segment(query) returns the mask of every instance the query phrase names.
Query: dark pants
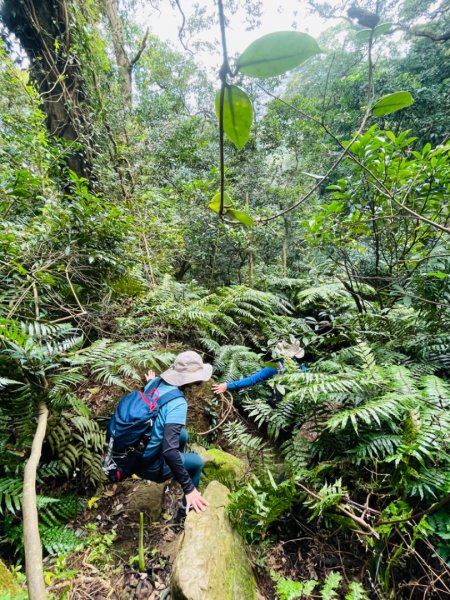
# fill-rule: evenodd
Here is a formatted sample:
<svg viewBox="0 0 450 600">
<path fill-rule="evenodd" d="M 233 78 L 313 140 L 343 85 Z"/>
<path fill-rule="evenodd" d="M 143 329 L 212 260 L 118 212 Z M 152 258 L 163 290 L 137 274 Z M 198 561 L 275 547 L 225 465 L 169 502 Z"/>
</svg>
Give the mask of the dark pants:
<svg viewBox="0 0 450 600">
<path fill-rule="evenodd" d="M 200 456 L 196 453 L 190 452 L 183 452 L 188 440 L 188 434 L 187 430 L 183 428 L 180 433 L 180 451 L 185 468 L 190 476 L 195 487 L 198 488 L 204 463 Z M 163 457 L 158 457 L 155 463 L 138 472 L 137 475 L 142 478 L 159 483 L 166 481 L 174 477 L 170 468 L 165 462 Z M 185 503 L 184 497 L 182 502 Z"/>
</svg>

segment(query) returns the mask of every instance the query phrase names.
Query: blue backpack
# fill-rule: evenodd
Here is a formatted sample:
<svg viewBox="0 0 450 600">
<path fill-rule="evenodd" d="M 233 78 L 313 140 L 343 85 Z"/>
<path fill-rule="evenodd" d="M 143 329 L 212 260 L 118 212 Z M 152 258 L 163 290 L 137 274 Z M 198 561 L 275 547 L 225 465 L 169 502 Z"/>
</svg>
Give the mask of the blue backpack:
<svg viewBox="0 0 450 600">
<path fill-rule="evenodd" d="M 172 400 L 183 396 L 182 392 L 177 388 L 168 391 L 163 394 L 159 392 L 158 387 L 162 381 L 158 376 L 153 380 L 151 388 L 146 393 L 136 390 L 129 393 L 120 400 L 107 426 L 107 435 L 108 449 L 103 465 L 103 471 L 112 482 L 122 481 L 133 474 L 139 467 L 139 463 L 150 440 L 153 425 L 158 415 L 160 408 Z"/>
</svg>

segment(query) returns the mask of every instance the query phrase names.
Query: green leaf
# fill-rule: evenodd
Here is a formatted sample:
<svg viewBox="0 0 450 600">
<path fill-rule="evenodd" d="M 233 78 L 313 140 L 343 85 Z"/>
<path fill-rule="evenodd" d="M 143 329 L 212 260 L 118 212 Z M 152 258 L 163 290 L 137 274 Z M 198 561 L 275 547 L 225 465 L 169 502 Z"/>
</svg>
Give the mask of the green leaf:
<svg viewBox="0 0 450 600">
<path fill-rule="evenodd" d="M 412 300 L 411 296 L 404 296 L 402 300 L 404 305 L 405 306 L 407 307 L 411 306 L 412 302 Z"/>
<path fill-rule="evenodd" d="M 386 22 L 380 24 L 372 30 L 367 28 L 366 29 L 362 29 L 356 32 L 355 37 L 358 41 L 368 42 L 372 34 L 373 40 L 380 36 L 390 32 L 392 26 L 392 22 Z"/>
<path fill-rule="evenodd" d="M 374 39 L 382 35 L 384 35 L 390 32 L 392 27 L 392 22 L 385 22 L 378 25 L 374 28 Z"/>
<path fill-rule="evenodd" d="M 220 196 L 221 198 L 220 192 L 217 192 L 208 206 L 208 208 L 218 213 L 220 212 Z M 228 209 L 232 206 L 232 201 L 227 193 L 228 192 L 224 192 L 224 213 L 226 213 Z"/>
<path fill-rule="evenodd" d="M 413 104 L 414 101 L 412 95 L 406 91 L 400 91 L 383 97 L 376 103 L 372 110 L 373 116 L 381 116 L 392 113 L 409 106 Z"/>
<path fill-rule="evenodd" d="M 224 100 L 223 127 L 227 136 L 235 145 L 240 150 L 248 140 L 253 118 L 253 111 L 251 101 L 245 92 L 235 85 L 230 85 L 225 87 Z M 220 90 L 216 93 L 215 106 L 217 118 L 219 121 L 220 109 L 220 98 L 221 94 Z"/>
<path fill-rule="evenodd" d="M 282 74 L 298 66 L 311 57 L 322 52 L 314 38 L 305 33 L 285 31 L 271 33 L 255 40 L 243 53 L 238 59 L 237 68 L 240 72 L 251 77 L 265 78 Z"/>
<path fill-rule="evenodd" d="M 444 279 L 449 277 L 449 274 L 441 272 L 426 272 L 428 273 L 423 273 L 423 275 L 433 277 L 440 279 Z"/>
<path fill-rule="evenodd" d="M 247 226 L 254 226 L 255 222 L 251 216 L 241 211 L 233 209 L 229 209 L 228 214 L 232 216 L 236 221 L 238 221 Z"/>
<path fill-rule="evenodd" d="M 365 42 L 369 40 L 372 33 L 372 29 L 363 29 L 356 32 L 355 37 L 357 40 Z"/>
</svg>

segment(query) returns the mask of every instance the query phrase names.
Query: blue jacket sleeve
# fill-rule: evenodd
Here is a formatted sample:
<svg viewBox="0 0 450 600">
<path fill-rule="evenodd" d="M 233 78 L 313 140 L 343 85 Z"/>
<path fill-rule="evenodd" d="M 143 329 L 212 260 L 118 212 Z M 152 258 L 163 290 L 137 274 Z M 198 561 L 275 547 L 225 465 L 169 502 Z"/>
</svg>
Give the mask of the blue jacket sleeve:
<svg viewBox="0 0 450 600">
<path fill-rule="evenodd" d="M 278 374 L 278 368 L 264 367 L 264 368 L 250 376 L 239 380 L 234 382 L 227 382 L 227 390 L 238 390 L 247 387 L 252 386 L 260 382 L 265 381 L 272 378 Z"/>
</svg>

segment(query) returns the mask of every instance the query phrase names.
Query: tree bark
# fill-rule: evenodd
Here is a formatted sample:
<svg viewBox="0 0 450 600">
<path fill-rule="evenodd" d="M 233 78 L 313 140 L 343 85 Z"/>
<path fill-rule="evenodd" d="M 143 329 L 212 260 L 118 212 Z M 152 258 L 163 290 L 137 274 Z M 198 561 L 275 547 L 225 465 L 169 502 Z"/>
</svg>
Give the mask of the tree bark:
<svg viewBox="0 0 450 600">
<path fill-rule="evenodd" d="M 121 82 L 125 107 L 129 108 L 132 104 L 132 64 L 126 52 L 122 24 L 118 11 L 118 0 L 106 0 L 106 10 L 111 29 L 112 40 L 118 69 Z"/>
<path fill-rule="evenodd" d="M 45 586 L 43 573 L 42 550 L 38 525 L 38 516 L 36 502 L 36 474 L 41 454 L 43 441 L 45 436 L 49 411 L 45 403 L 41 402 L 39 406 L 39 414 L 37 427 L 33 442 L 30 456 L 26 464 L 24 472 L 23 499 L 22 506 L 26 572 L 28 592 L 30 600 L 46 600 L 47 596 Z"/>
<path fill-rule="evenodd" d="M 119 0 L 106 0 L 106 11 L 109 23 L 110 23 L 113 46 L 122 87 L 125 108 L 132 108 L 133 76 L 133 68 L 140 58 L 146 46 L 149 30 L 147 29 L 142 41 L 139 49 L 133 58 L 129 57 L 126 51 L 122 22 L 119 12 Z"/>
<path fill-rule="evenodd" d="M 1 10 L 1 18 L 6 27 L 16 35 L 30 60 L 30 73 L 42 98 L 43 108 L 47 118 L 47 127 L 51 135 L 61 138 L 69 142 L 75 142 L 73 150 L 69 149 L 66 159 L 68 165 L 78 176 L 89 177 L 91 170 L 91 147 L 92 129 L 88 115 L 89 111 L 85 110 L 86 95 L 78 57 L 73 49 L 73 25 L 67 0 L 4 0 Z"/>
</svg>

